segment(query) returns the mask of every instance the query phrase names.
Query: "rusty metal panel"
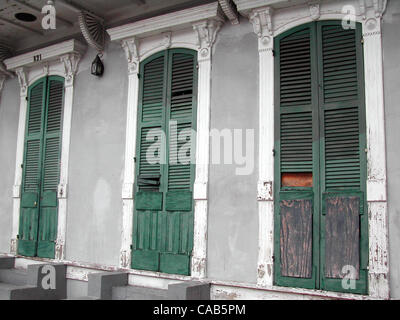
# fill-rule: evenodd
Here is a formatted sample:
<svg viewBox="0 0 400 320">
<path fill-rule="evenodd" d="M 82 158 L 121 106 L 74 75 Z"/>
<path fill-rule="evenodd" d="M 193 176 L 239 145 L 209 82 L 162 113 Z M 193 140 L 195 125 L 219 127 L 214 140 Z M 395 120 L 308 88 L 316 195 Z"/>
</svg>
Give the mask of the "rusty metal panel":
<svg viewBox="0 0 400 320">
<path fill-rule="evenodd" d="M 312 278 L 312 200 L 303 200 L 284 200 L 280 202 L 280 211 L 281 221 L 280 238 L 281 272 L 282 276 L 301 278 Z"/>
<path fill-rule="evenodd" d="M 325 239 L 325 276 L 328 278 L 339 279 L 345 277 L 342 273 L 343 267 L 348 266 L 354 267 L 356 279 L 359 279 L 360 259 L 359 245 L 360 243 L 360 198 L 355 196 L 338 196 L 326 198 Z"/>
</svg>

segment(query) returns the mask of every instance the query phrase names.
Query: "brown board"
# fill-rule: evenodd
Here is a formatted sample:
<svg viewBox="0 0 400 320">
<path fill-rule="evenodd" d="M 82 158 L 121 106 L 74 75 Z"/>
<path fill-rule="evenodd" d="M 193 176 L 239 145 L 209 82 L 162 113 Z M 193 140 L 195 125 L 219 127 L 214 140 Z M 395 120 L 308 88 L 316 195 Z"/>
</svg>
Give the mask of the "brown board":
<svg viewBox="0 0 400 320">
<path fill-rule="evenodd" d="M 283 200 L 280 204 L 281 227 L 280 232 L 281 276 L 301 278 L 312 278 L 312 200 Z"/>
<path fill-rule="evenodd" d="M 339 279 L 344 277 L 348 271 L 343 270 L 344 267 L 349 266 L 354 268 L 356 280 L 359 279 L 359 265 L 360 258 L 359 254 L 360 216 L 360 198 L 355 196 L 343 197 L 345 196 L 334 196 L 326 198 L 325 239 L 325 276 L 328 278 Z"/>
</svg>

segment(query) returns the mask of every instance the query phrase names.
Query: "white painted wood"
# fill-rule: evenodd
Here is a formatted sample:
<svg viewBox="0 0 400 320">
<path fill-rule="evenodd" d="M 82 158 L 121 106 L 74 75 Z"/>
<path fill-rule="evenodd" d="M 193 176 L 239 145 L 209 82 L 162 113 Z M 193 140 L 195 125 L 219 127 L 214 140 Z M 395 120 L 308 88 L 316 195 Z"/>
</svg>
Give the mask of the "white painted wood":
<svg viewBox="0 0 400 320">
<path fill-rule="evenodd" d="M 212 3 L 203 5 L 158 16 L 113 28 L 107 30 L 110 36 L 112 41 L 120 40 L 135 36 L 146 37 L 166 31 L 173 31 L 190 28 L 192 23 L 203 20 L 212 19 L 221 14 L 218 2 L 217 1 Z"/>
<path fill-rule="evenodd" d="M 196 158 L 196 178 L 194 188 L 194 195 L 195 207 L 194 246 L 192 260 L 192 270 L 191 274 L 193 278 L 204 278 L 206 274 L 207 236 L 207 198 L 209 151 L 211 71 L 211 62 L 212 48 L 218 32 L 222 25 L 224 19 L 217 2 L 201 6 L 137 22 L 123 26 L 107 30 L 113 40 L 121 40 L 128 63 L 129 85 L 127 118 L 127 127 L 123 192 L 123 211 L 122 242 L 119 266 L 125 268 L 129 268 L 131 264 L 131 252 L 133 225 L 134 191 L 135 167 L 136 139 L 139 86 L 137 74 L 139 69 L 139 63 L 156 52 L 170 48 L 188 48 L 198 51 L 199 74 L 198 79 L 198 100 Z"/>
<path fill-rule="evenodd" d="M 43 63 L 51 61 L 58 60 L 60 56 L 71 53 L 74 53 L 80 55 L 85 54 L 86 46 L 75 40 L 70 40 L 44 48 L 43 48 L 14 57 L 4 60 L 4 62 L 8 70 L 14 70 L 21 67 L 27 67 L 36 66 Z M 40 56 L 40 60 L 36 61 L 35 62 L 35 58 L 39 59 Z"/>
<path fill-rule="evenodd" d="M 74 78 L 77 72 L 81 55 L 85 52 L 85 46 L 74 40 L 70 40 L 5 60 L 5 63 L 8 69 L 17 73 L 21 89 L 20 115 L 19 120 L 15 175 L 13 190 L 13 227 L 10 248 L 11 253 L 16 254 L 17 248 L 17 236 L 19 232 L 20 198 L 21 197 L 22 169 L 23 160 L 27 105 L 27 95 L 28 87 L 41 78 L 45 76 L 56 75 L 64 77 L 65 81 L 63 125 L 62 134 L 62 144 L 60 174 L 60 183 L 58 187 L 59 208 L 58 209 L 58 227 L 56 245 L 56 259 L 62 261 L 65 257 L 66 222 L 67 212 L 67 195 L 70 141 L 73 99 L 73 90 Z M 41 60 L 37 61 L 33 61 L 36 55 L 41 55 Z"/>
<path fill-rule="evenodd" d="M 274 66 L 272 28 L 271 19 L 272 9 L 267 7 L 251 11 L 249 17 L 250 21 L 258 38 L 259 62 L 259 161 L 258 194 L 257 198 L 259 202 L 259 239 L 257 283 L 264 286 L 273 285 L 273 221 L 274 211 L 273 194 L 274 172 L 274 157 L 273 153 L 274 145 Z"/>
<path fill-rule="evenodd" d="M 259 39 L 260 59 L 260 125 L 259 176 L 258 191 L 260 228 L 259 234 L 258 285 L 265 286 L 272 284 L 272 279 L 269 275 L 270 252 L 273 248 L 273 238 L 271 234 L 273 227 L 273 205 L 269 206 L 261 201 L 273 201 L 273 156 L 269 153 L 273 145 L 273 112 L 274 108 L 273 97 L 274 93 L 273 70 L 273 59 L 264 52 L 272 47 L 272 38 L 296 26 L 316 20 L 340 20 L 346 17 L 347 13 L 342 11 L 345 5 L 351 5 L 355 10 L 354 20 L 363 23 L 366 102 L 368 160 L 367 195 L 369 215 L 369 292 L 372 297 L 389 299 L 389 289 L 387 203 L 387 192 L 384 107 L 381 18 L 386 8 L 387 1 L 383 0 L 370 1 L 364 0 L 345 0 L 329 1 L 309 4 L 301 0 L 296 7 L 288 1 L 276 0 L 234 0 L 240 13 L 249 18 Z"/>
<path fill-rule="evenodd" d="M 137 121 L 138 106 L 139 84 L 138 74 L 139 70 L 138 44 L 136 39 L 124 40 L 122 44 L 125 51 L 128 64 L 128 75 L 129 79 L 127 109 L 127 123 L 126 136 L 125 157 L 124 180 L 122 199 L 123 199 L 123 225 L 121 237 L 120 267 L 129 268 L 131 261 L 131 250 L 133 227 L 133 215 L 134 205 L 133 198 L 135 175 L 135 163 L 136 143 Z"/>
</svg>

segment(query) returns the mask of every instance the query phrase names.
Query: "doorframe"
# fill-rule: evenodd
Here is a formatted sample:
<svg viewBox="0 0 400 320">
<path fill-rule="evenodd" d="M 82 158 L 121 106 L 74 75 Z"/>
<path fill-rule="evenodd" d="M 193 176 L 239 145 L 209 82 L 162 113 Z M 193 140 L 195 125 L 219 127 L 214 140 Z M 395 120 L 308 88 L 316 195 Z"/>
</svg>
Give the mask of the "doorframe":
<svg viewBox="0 0 400 320">
<path fill-rule="evenodd" d="M 138 103 L 139 89 L 139 64 L 148 57 L 160 51 L 172 48 L 184 48 L 193 50 L 198 52 L 198 92 L 197 115 L 196 158 L 196 167 L 193 197 L 195 202 L 194 211 L 194 244 L 191 261 L 191 278 L 196 279 L 205 278 L 207 273 L 207 249 L 208 191 L 210 128 L 211 80 L 212 50 L 218 32 L 224 21 L 224 16 L 217 2 L 204 5 L 167 14 L 107 30 L 112 41 L 120 41 L 128 63 L 128 77 L 129 81 L 128 90 L 126 140 L 124 178 L 122 192 L 123 210 L 121 244 L 119 267 L 131 270 L 131 250 L 133 231 L 134 197 L 135 165 Z"/>
<path fill-rule="evenodd" d="M 382 42 L 381 20 L 386 8 L 387 0 L 377 0 L 370 4 L 365 0 L 349 0 L 325 2 L 321 4 L 317 1 L 310 4 L 299 5 L 295 6 L 286 4 L 286 8 L 278 9 L 262 4 L 257 0 L 234 0 L 240 13 L 248 17 L 258 38 L 259 48 L 259 108 L 260 118 L 259 139 L 260 143 L 259 156 L 259 173 L 258 192 L 259 214 L 259 251 L 257 284 L 263 287 L 273 286 L 274 254 L 274 197 L 273 193 L 274 175 L 274 69 L 273 38 L 284 32 L 293 28 L 313 21 L 328 20 L 343 20 L 348 14 L 343 12 L 344 6 L 348 5 L 354 8 L 356 22 L 361 22 L 364 41 L 364 52 L 367 136 L 367 192 L 369 235 L 369 275 L 368 279 L 369 295 L 376 298 L 389 299 L 388 225 L 385 125 L 384 110 Z"/>
<path fill-rule="evenodd" d="M 8 59 L 4 61 L 9 71 L 13 71 L 17 74 L 20 86 L 20 110 L 17 140 L 16 162 L 14 183 L 12 195 L 13 197 L 13 215 L 12 234 L 10 244 L 10 253 L 17 256 L 17 238 L 19 231 L 19 226 L 22 178 L 23 173 L 22 166 L 24 157 L 25 137 L 25 132 L 28 103 L 27 99 L 28 89 L 34 82 L 44 77 L 55 75 L 65 78 L 64 89 L 64 103 L 62 137 L 61 163 L 60 170 L 60 182 L 58 186 L 58 198 L 59 202 L 57 236 L 55 252 L 55 260 L 60 261 L 65 260 L 65 247 L 67 214 L 68 182 L 69 153 L 70 147 L 70 138 L 72 115 L 74 80 L 77 72 L 80 59 L 84 54 L 86 50 L 86 46 L 75 40 L 69 40 L 61 43 L 40 49 Z"/>
</svg>

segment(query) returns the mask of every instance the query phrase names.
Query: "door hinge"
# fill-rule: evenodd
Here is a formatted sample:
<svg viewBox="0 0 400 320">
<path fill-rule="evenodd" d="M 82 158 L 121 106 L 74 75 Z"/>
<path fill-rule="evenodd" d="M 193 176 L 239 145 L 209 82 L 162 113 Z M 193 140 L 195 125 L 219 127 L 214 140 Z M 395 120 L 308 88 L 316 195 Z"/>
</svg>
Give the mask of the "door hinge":
<svg viewBox="0 0 400 320">
<path fill-rule="evenodd" d="M 130 249 L 133 250 L 133 245 L 130 245 Z"/>
<path fill-rule="evenodd" d="M 362 36 L 361 41 L 362 46 L 364 43 L 364 38 Z"/>
<path fill-rule="evenodd" d="M 274 58 L 275 56 L 275 50 L 272 50 L 272 54 Z"/>
<path fill-rule="evenodd" d="M 21 165 L 21 169 L 23 169 L 24 165 L 22 163 Z"/>
<path fill-rule="evenodd" d="M 199 64 L 197 63 L 196 65 L 196 69 L 199 70 Z"/>
<path fill-rule="evenodd" d="M 139 73 L 138 72 L 137 76 L 139 80 L 140 78 L 141 77 Z"/>
<path fill-rule="evenodd" d="M 20 235 L 18 235 L 16 237 L 18 241 L 20 239 Z"/>
<path fill-rule="evenodd" d="M 135 156 L 134 158 L 134 162 L 136 163 L 137 162 L 137 158 Z"/>
<path fill-rule="evenodd" d="M 274 148 L 272 151 L 273 157 L 277 156 L 276 155 L 276 152 Z"/>
<path fill-rule="evenodd" d="M 275 262 L 275 255 L 272 256 L 272 261 Z"/>
<path fill-rule="evenodd" d="M 27 100 L 25 101 L 29 101 L 28 97 L 24 98 Z"/>
</svg>

